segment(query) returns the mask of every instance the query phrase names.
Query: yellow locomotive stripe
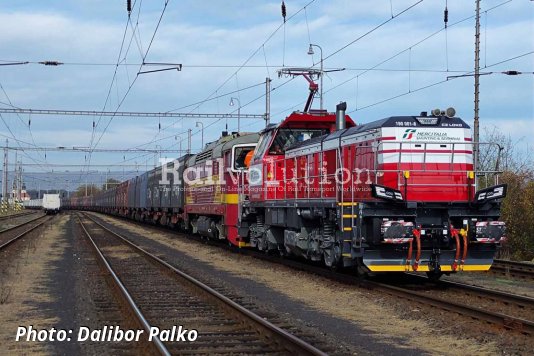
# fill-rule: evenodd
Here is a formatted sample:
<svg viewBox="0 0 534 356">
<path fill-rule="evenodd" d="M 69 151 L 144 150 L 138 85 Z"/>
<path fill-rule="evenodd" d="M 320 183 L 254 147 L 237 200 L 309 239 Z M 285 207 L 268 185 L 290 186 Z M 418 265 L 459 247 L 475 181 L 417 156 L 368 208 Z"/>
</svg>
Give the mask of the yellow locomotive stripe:
<svg viewBox="0 0 534 356">
<path fill-rule="evenodd" d="M 412 272 L 414 271 L 412 266 L 398 265 L 368 265 L 369 270 L 373 272 L 403 272 L 408 271 Z M 462 271 L 487 271 L 492 265 L 464 265 Z M 416 272 L 426 272 L 430 271 L 429 266 L 425 265 L 420 265 Z M 441 265 L 441 272 L 451 272 L 453 268 L 449 265 Z M 459 265 L 456 271 L 461 271 Z"/>
<path fill-rule="evenodd" d="M 486 271 L 490 269 L 491 265 L 463 265 L 462 271 Z"/>
<path fill-rule="evenodd" d="M 404 265 L 368 265 L 367 267 L 370 271 L 375 272 L 385 272 L 389 271 L 396 272 L 404 272 L 408 270 L 410 271 L 413 269 L 409 265 L 409 269 L 407 269 L 408 267 Z M 427 267 L 425 266 L 419 266 L 418 270 L 422 270 L 422 267 Z M 428 266 L 427 269 L 428 271 Z"/>
<path fill-rule="evenodd" d="M 343 231 L 352 231 L 352 227 L 345 227 L 344 226 Z"/>
<path fill-rule="evenodd" d="M 359 204 L 356 202 L 338 202 L 338 206 L 355 206 Z"/>
<path fill-rule="evenodd" d="M 342 217 L 345 218 L 357 218 L 357 215 L 353 214 L 355 215 L 351 214 L 343 214 Z"/>
<path fill-rule="evenodd" d="M 238 194 L 223 194 L 223 202 L 227 204 L 238 204 L 239 200 L 239 198 Z"/>
<path fill-rule="evenodd" d="M 238 247 L 240 248 L 245 247 L 249 247 L 250 245 L 250 244 L 243 241 L 239 241 L 238 243 Z"/>
</svg>

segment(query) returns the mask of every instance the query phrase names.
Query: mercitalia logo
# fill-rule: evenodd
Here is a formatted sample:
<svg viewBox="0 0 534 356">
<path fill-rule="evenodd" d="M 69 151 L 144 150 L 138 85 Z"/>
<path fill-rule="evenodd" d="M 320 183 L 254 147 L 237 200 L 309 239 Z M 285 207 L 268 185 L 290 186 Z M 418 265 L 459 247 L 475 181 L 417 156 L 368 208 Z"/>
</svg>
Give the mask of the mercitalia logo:
<svg viewBox="0 0 534 356">
<path fill-rule="evenodd" d="M 403 136 L 403 139 L 405 139 L 409 140 L 413 138 L 413 134 L 416 133 L 416 129 L 406 129 Z"/>
</svg>

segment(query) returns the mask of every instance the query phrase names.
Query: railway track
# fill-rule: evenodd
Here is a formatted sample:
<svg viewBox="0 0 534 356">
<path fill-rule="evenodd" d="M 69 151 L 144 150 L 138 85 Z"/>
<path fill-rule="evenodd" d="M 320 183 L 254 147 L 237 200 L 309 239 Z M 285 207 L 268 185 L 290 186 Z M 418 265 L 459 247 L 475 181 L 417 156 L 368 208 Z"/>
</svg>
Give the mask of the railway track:
<svg viewBox="0 0 534 356">
<path fill-rule="evenodd" d="M 488 299 L 507 305 L 515 305 L 521 309 L 526 308 L 530 308 L 534 311 L 534 298 L 530 297 L 507 292 L 500 291 L 472 285 L 450 281 L 443 280 L 437 282 L 438 286 L 462 291 L 464 294 L 475 295 L 479 297 Z M 426 278 L 425 276 L 420 278 Z"/>
<path fill-rule="evenodd" d="M 522 333 L 532 335 L 534 334 L 534 321 L 487 309 L 481 306 L 476 306 L 467 302 L 461 302 L 434 296 L 427 295 L 423 292 L 417 291 L 382 283 L 372 282 L 377 288 L 388 294 L 448 311 L 496 325 L 505 329 L 512 330 Z"/>
<path fill-rule="evenodd" d="M 522 308 L 528 308 L 534 312 L 534 302 L 531 298 L 470 285 L 446 281 L 439 281 L 440 286 L 455 290 L 459 293 L 476 295 L 480 298 L 487 298 L 499 304 L 513 305 L 518 308 L 516 316 L 510 315 L 483 307 L 481 303 L 462 303 L 458 297 L 447 299 L 429 295 L 424 291 L 414 290 L 387 282 L 361 278 L 353 273 L 343 273 L 327 269 L 321 266 L 312 265 L 298 260 L 287 259 L 265 254 L 258 251 L 245 249 L 237 249 L 216 242 L 208 241 L 199 237 L 187 235 L 188 239 L 224 248 L 242 254 L 251 256 L 255 258 L 290 267 L 299 270 L 319 275 L 345 284 L 356 285 L 369 289 L 376 290 L 389 295 L 412 301 L 458 314 L 492 324 L 505 329 L 519 332 L 525 334 L 534 335 L 534 317 L 529 320 L 521 317 Z M 164 228 L 134 222 L 136 225 L 164 230 Z"/>
<path fill-rule="evenodd" d="M 493 264 L 489 271 L 490 272 L 498 275 L 502 275 L 519 279 L 524 280 L 534 280 L 534 263 L 528 263 L 520 262 L 505 260 L 500 260 L 496 259 Z"/>
<path fill-rule="evenodd" d="M 430 295 L 425 291 L 415 290 L 387 282 L 381 282 L 370 279 L 362 279 L 353 274 L 331 271 L 322 267 L 309 265 L 298 261 L 283 259 L 258 253 L 253 251 L 252 255 L 257 258 L 281 264 L 304 271 L 311 272 L 342 283 L 356 285 L 390 295 L 462 315 L 495 325 L 502 328 L 519 332 L 525 334 L 534 335 L 534 317 L 526 319 L 520 316 L 515 316 L 496 311 L 500 307 L 495 307 L 491 310 L 483 306 L 484 303 L 472 303 L 458 301 L 463 298 L 443 298 Z M 513 304 L 517 309 L 514 314 L 521 315 L 527 307 L 530 315 L 534 315 L 534 298 L 526 297 L 505 292 L 497 291 L 475 286 L 446 281 L 439 281 L 438 286 L 452 288 L 465 294 L 475 294 L 480 298 L 489 298 L 500 304 Z M 416 276 L 419 278 L 428 280 L 427 278 Z"/>
<path fill-rule="evenodd" d="M 0 222 L 11 219 L 21 217 L 36 214 L 38 213 L 34 211 L 24 211 L 24 212 L 13 214 L 0 216 Z"/>
<path fill-rule="evenodd" d="M 470 305 L 474 305 L 492 315 L 492 311 L 497 312 L 491 317 L 494 321 L 489 320 L 487 315 L 479 315 L 484 320 L 503 326 L 506 328 L 513 329 L 530 334 L 534 334 L 534 298 L 507 292 L 446 280 L 432 281 L 425 277 L 413 274 L 408 274 L 408 277 L 422 283 L 423 288 L 429 287 L 431 291 L 435 291 L 439 292 L 442 299 L 447 299 L 447 297 L 468 301 Z M 425 292 L 430 291 L 426 288 Z"/>
<path fill-rule="evenodd" d="M 325 355 L 321 351 L 293 335 L 272 324 L 209 287 L 134 244 L 87 214 L 83 214 L 79 216 L 81 226 L 93 246 L 103 265 L 114 280 L 130 308 L 147 336 L 153 327 L 168 330 L 181 325 L 189 330 L 198 330 L 198 339 L 192 342 L 170 342 L 162 338 L 154 338 L 151 346 L 163 355 L 178 354 L 259 354 L 271 353 L 278 354 Z"/>
<path fill-rule="evenodd" d="M 53 217 L 48 217 L 45 215 L 36 218 L 8 228 L 0 230 L 0 250 L 5 249 L 16 241 L 22 238 L 43 225 Z"/>
</svg>

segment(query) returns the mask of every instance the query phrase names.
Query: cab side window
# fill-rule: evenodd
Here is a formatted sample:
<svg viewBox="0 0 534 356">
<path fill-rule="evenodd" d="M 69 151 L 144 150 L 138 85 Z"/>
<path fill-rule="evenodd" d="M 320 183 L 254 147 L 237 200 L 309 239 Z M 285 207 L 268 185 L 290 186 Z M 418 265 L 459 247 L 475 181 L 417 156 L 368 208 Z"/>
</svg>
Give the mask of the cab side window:
<svg viewBox="0 0 534 356">
<path fill-rule="evenodd" d="M 233 167 L 231 167 L 235 170 L 244 170 L 248 168 L 246 162 L 247 155 L 253 154 L 250 152 L 253 152 L 256 146 L 254 145 L 248 145 L 246 146 L 240 146 L 234 147 L 233 152 Z"/>
<path fill-rule="evenodd" d="M 262 158 L 264 155 L 268 145 L 270 143 L 274 130 L 263 134 L 261 137 L 254 155 L 253 160 L 257 160 Z"/>
</svg>

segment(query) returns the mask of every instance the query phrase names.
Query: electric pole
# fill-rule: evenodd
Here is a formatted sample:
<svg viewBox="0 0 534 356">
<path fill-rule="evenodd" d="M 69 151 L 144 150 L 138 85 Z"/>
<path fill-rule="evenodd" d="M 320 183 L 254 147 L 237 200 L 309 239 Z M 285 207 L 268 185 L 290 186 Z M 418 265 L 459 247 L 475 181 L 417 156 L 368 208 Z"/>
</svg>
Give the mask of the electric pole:
<svg viewBox="0 0 534 356">
<path fill-rule="evenodd" d="M 13 204 L 16 200 L 16 193 L 18 189 L 17 187 L 18 179 L 18 172 L 17 168 L 18 162 L 18 155 L 16 151 L 15 154 L 15 163 L 13 175 L 13 185 L 12 190 L 13 200 Z"/>
<path fill-rule="evenodd" d="M 480 69 L 480 4 L 480 0 L 476 0 L 476 21 L 475 44 L 475 60 L 474 77 L 475 81 L 474 86 L 474 144 L 473 148 L 474 158 L 474 165 L 475 173 L 479 168 L 479 153 L 480 149 L 479 144 L 479 91 Z"/>
<path fill-rule="evenodd" d="M 23 185 L 22 178 L 22 161 L 19 161 L 18 172 L 18 178 L 17 193 L 19 201 L 22 201 L 22 183 Z"/>
<path fill-rule="evenodd" d="M 187 153 L 190 154 L 191 152 L 191 142 L 192 130 L 190 129 L 188 129 L 188 148 Z"/>
<path fill-rule="evenodd" d="M 4 156 L 3 171 L 2 192 L 2 198 L 3 202 L 8 202 L 8 141 L 6 138 L 6 146 L 4 149 Z"/>
<path fill-rule="evenodd" d="M 265 127 L 267 127 L 270 123 L 270 91 L 271 91 L 270 87 L 271 79 L 267 77 L 266 80 L 266 100 L 265 119 L 266 122 Z"/>
</svg>

